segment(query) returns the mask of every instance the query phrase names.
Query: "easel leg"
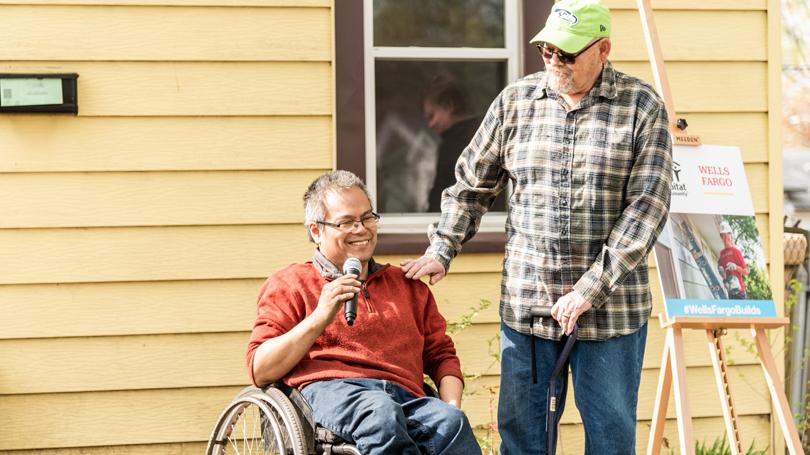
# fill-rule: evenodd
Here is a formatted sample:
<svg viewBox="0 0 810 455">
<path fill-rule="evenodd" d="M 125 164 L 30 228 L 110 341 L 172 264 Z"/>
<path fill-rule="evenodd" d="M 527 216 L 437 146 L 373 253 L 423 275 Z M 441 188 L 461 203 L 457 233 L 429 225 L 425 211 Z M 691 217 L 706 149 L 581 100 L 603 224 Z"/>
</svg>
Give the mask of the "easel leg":
<svg viewBox="0 0 810 455">
<path fill-rule="evenodd" d="M 672 355 L 671 359 L 672 365 L 673 381 L 675 396 L 675 403 L 679 435 L 680 449 L 682 455 L 694 455 L 694 446 L 692 434 L 692 426 L 691 415 L 688 404 L 688 400 L 686 388 L 686 372 L 683 345 L 682 332 L 679 327 L 673 327 L 668 330 L 667 339 Z"/>
<path fill-rule="evenodd" d="M 728 376 L 727 365 L 724 356 L 724 350 L 721 337 L 723 335 L 713 330 L 706 330 L 710 354 L 714 370 L 716 383 L 722 407 L 726 428 L 727 436 L 732 455 L 743 455 L 744 453 L 741 440 L 736 411 L 733 400 Z"/>
<path fill-rule="evenodd" d="M 666 421 L 666 415 L 668 403 L 672 382 L 671 358 L 668 341 L 664 346 L 663 358 L 661 364 L 658 385 L 652 419 L 647 451 L 647 455 L 659 455 L 661 448 L 663 436 L 663 432 Z"/>
<path fill-rule="evenodd" d="M 752 327 L 751 331 L 756 343 L 761 362 L 774 406 L 787 446 L 790 455 L 804 454 L 801 444 L 788 402 L 785 395 L 767 338 L 763 329 Z"/>
</svg>

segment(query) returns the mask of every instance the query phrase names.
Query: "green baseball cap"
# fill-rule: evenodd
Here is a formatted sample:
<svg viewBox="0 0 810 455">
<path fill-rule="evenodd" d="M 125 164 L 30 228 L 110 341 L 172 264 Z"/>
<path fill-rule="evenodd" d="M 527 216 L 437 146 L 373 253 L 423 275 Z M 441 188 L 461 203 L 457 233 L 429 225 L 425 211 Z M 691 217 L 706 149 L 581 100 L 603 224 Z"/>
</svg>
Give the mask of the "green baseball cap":
<svg viewBox="0 0 810 455">
<path fill-rule="evenodd" d="M 563 51 L 570 54 L 575 54 L 596 38 L 610 37 L 611 25 L 611 14 L 608 8 L 599 0 L 564 0 L 554 4 L 544 27 L 529 43 L 536 44 L 543 42 L 551 44 Z"/>
</svg>

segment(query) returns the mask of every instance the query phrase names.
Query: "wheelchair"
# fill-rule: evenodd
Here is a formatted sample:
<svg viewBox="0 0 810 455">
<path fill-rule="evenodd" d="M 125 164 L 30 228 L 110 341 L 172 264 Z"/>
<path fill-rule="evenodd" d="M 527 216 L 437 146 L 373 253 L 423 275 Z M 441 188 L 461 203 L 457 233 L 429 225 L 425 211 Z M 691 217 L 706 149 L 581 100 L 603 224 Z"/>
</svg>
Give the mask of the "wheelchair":
<svg viewBox="0 0 810 455">
<path fill-rule="evenodd" d="M 275 454 L 282 455 L 361 455 L 356 446 L 345 441 L 330 431 L 320 426 L 314 421 L 311 407 L 299 391 L 282 383 L 275 383 L 263 389 L 252 386 L 246 387 L 234 398 L 221 415 L 214 428 L 205 453 L 209 455 Z"/>
</svg>

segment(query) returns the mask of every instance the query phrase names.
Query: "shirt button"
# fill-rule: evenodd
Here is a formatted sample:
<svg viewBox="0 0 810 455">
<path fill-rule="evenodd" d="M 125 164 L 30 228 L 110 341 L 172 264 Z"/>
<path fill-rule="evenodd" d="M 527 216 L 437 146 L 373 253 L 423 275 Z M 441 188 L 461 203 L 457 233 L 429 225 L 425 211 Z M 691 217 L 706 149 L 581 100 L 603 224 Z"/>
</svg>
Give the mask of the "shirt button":
<svg viewBox="0 0 810 455">
<path fill-rule="evenodd" d="M 568 206 L 567 205 L 567 201 L 566 199 L 562 199 L 561 201 L 561 205 L 564 207 Z"/>
</svg>

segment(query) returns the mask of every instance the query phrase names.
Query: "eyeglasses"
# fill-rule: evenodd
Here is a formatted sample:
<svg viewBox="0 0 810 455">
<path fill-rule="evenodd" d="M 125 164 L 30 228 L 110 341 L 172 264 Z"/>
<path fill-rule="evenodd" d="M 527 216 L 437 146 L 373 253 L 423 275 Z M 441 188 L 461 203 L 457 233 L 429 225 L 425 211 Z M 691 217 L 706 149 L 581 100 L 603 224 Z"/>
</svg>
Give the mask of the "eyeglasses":
<svg viewBox="0 0 810 455">
<path fill-rule="evenodd" d="M 316 221 L 316 223 L 333 227 L 343 232 L 352 232 L 358 229 L 362 224 L 362 226 L 370 229 L 372 226 L 376 226 L 380 219 L 380 215 L 376 213 L 372 212 L 358 220 L 349 220 L 338 223 L 333 223 L 325 221 Z"/>
<path fill-rule="evenodd" d="M 538 50 L 543 58 L 550 61 L 554 55 L 557 55 L 559 61 L 564 64 L 571 65 L 576 64 L 576 58 L 585 52 L 590 48 L 601 41 L 603 40 L 600 39 L 593 42 L 577 53 L 575 54 L 571 54 L 558 50 L 553 50 L 548 48 L 543 44 L 537 46 Z"/>
</svg>

